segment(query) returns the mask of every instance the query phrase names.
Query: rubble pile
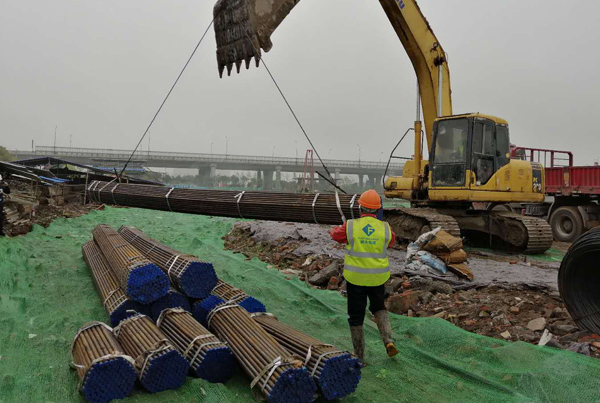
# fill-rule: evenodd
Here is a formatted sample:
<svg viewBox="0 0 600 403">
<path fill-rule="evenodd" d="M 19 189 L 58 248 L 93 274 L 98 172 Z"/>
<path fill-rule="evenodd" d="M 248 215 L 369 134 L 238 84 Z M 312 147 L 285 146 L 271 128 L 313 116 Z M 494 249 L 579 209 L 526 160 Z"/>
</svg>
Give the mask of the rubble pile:
<svg viewBox="0 0 600 403">
<path fill-rule="evenodd" d="M 571 350 L 595 357 L 600 357 L 600 336 L 578 329 L 568 313 L 557 290 L 533 283 L 529 285 L 493 284 L 484 286 L 468 280 L 473 278 L 466 264 L 467 254 L 463 249 L 461 240 L 440 232 L 422 249 L 441 259 L 449 266 L 461 265 L 462 275 L 453 270 L 447 272 L 453 277 L 431 276 L 425 271 L 419 275 L 392 272 L 392 276 L 386 284 L 386 307 L 390 312 L 413 317 L 436 317 L 446 320 L 467 331 L 503 340 L 518 341 Z M 286 275 L 288 279 L 295 277 L 317 288 L 339 291 L 345 295 L 345 281 L 343 277 L 343 246 L 332 242 L 328 253 L 305 255 L 296 251 L 318 250 L 319 246 L 311 245 L 312 240 L 285 229 L 286 224 L 282 223 L 281 238 L 270 237 L 254 233 L 251 225 L 238 222 L 224 239 L 226 249 L 245 255 L 247 259 L 258 258 Z M 519 270 L 519 266 L 507 263 L 511 270 Z M 464 281 L 460 284 L 452 279 L 461 277 Z"/>
</svg>

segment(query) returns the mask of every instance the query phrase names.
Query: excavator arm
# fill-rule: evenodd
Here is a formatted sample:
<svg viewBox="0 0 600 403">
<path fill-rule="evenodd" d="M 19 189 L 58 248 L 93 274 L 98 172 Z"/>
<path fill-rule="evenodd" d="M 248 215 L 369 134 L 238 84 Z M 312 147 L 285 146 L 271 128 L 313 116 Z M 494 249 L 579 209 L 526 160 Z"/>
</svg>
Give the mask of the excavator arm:
<svg viewBox="0 0 600 403">
<path fill-rule="evenodd" d="M 415 0 L 379 0 L 411 61 L 417 76 L 422 103 L 428 148 L 431 147 L 434 120 L 438 117 L 452 115 L 452 108 L 450 78 L 446 55 Z M 234 65 L 239 73 L 243 61 L 248 69 L 253 58 L 258 68 L 261 56 L 261 49 L 267 52 L 272 48 L 271 35 L 297 4 L 301 0 L 219 0 L 214 7 L 215 28 L 217 44 L 217 57 L 219 73 L 222 77 L 225 68 L 230 75 Z"/>
</svg>

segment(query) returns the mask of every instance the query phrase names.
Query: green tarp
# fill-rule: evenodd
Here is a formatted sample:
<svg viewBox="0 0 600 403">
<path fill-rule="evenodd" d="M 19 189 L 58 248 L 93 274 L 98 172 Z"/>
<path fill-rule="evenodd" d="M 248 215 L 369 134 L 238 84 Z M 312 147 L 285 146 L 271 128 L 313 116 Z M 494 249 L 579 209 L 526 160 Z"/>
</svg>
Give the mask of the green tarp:
<svg viewBox="0 0 600 403">
<path fill-rule="evenodd" d="M 37 226 L 28 236 L 11 239 L 0 239 L 0 402 L 83 402 L 77 390 L 78 378 L 69 367 L 69 351 L 72 338 L 80 326 L 88 321 L 108 319 L 81 255 L 81 245 L 91 238 L 91 230 L 99 223 L 107 223 L 116 228 L 124 224 L 138 227 L 149 235 L 175 248 L 213 262 L 220 277 L 259 299 L 283 322 L 296 327 L 324 341 L 345 349 L 351 349 L 346 319 L 344 298 L 337 292 L 312 289 L 296 279 L 291 280 L 258 260 L 247 261 L 243 255 L 224 251 L 221 237 L 229 231 L 234 220 L 134 209 L 107 208 L 76 219 L 58 219 L 47 230 Z M 564 351 L 521 343 L 510 343 L 471 334 L 437 318 L 410 318 L 391 315 L 400 354 L 394 359 L 387 359 L 373 323 L 367 322 L 367 354 L 369 366 L 363 370 L 363 378 L 356 393 L 342 401 L 359 402 L 586 402 L 600 401 L 600 361 Z M 241 372 L 226 385 L 215 385 L 190 377 L 179 390 L 150 395 L 138 387 L 127 402 L 255 402 L 249 388 L 249 381 Z"/>
</svg>

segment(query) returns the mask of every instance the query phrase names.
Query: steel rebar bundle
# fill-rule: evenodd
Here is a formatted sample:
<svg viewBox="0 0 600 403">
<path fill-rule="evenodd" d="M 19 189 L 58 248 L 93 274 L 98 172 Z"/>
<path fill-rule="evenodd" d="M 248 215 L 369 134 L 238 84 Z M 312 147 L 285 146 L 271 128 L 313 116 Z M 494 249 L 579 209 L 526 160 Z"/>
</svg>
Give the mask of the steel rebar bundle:
<svg viewBox="0 0 600 403">
<path fill-rule="evenodd" d="M 235 371 L 235 357 L 229 348 L 193 318 L 190 313 L 178 308 L 164 310 L 158 320 L 157 325 L 161 330 L 178 349 L 189 362 L 191 371 L 194 376 L 204 379 L 212 383 L 224 383 L 232 377 Z"/>
<path fill-rule="evenodd" d="M 107 403 L 114 399 L 122 399 L 131 393 L 137 377 L 132 358 L 126 355 L 112 333 L 112 329 L 102 322 L 90 322 L 82 327 L 75 336 L 71 347 L 72 361 L 71 365 L 76 371 L 80 379 L 80 389 L 86 400 L 95 403 Z"/>
<path fill-rule="evenodd" d="M 83 256 L 86 263 L 92 274 L 93 280 L 104 307 L 109 316 L 110 320 L 112 326 L 116 326 L 124 319 L 132 315 L 141 310 L 142 305 L 128 298 L 120 287 L 119 283 L 97 245 L 92 240 L 83 245 L 82 250 Z"/>
<path fill-rule="evenodd" d="M 186 311 L 190 312 L 191 310 L 190 304 L 188 298 L 171 288 L 166 295 L 153 302 L 149 307 L 149 316 L 155 321 L 157 321 L 161 314 L 165 309 L 176 308 L 180 308 Z"/>
<path fill-rule="evenodd" d="M 99 247 L 116 277 L 119 279 L 121 287 L 127 296 L 133 300 L 145 304 L 150 303 L 165 295 L 169 288 L 169 281 L 166 275 L 153 263 L 143 256 L 141 252 L 129 243 L 116 231 L 108 225 L 100 224 L 92 231 L 94 240 Z"/>
<path fill-rule="evenodd" d="M 177 389 L 184 383 L 189 367 L 189 363 L 148 316 L 139 314 L 123 320 L 114 330 L 114 334 L 126 353 L 134 358 L 142 386 L 151 393 L 154 393 L 170 389 Z"/>
<path fill-rule="evenodd" d="M 206 319 L 206 327 L 215 334 L 219 339 L 227 342 L 245 373 L 252 379 L 251 388 L 256 388 L 272 403 L 305 403 L 312 402 L 316 387 L 314 381 L 307 370 L 297 358 L 289 355 L 287 351 L 255 321 L 245 309 L 236 304 L 228 303 L 214 296 L 204 299 L 205 309 L 211 312 Z"/>
<path fill-rule="evenodd" d="M 92 182 L 88 187 L 87 192 L 91 200 L 107 204 L 204 215 L 280 221 L 314 223 L 333 225 L 342 224 L 342 212 L 347 219 L 360 217 L 357 195 L 339 195 L 340 206 L 338 210 L 335 194 L 305 194 L 247 191 L 208 190 L 175 188 L 129 184 L 121 184 L 114 182 Z"/>
<path fill-rule="evenodd" d="M 246 309 L 249 313 L 262 312 L 267 312 L 264 304 L 255 298 L 247 295 L 243 290 L 236 288 L 230 284 L 219 279 L 216 287 L 212 290 L 211 294 L 223 300 L 236 303 Z M 191 312 L 200 320 L 206 316 L 208 312 L 203 311 L 201 301 L 198 301 L 193 304 Z"/>
<path fill-rule="evenodd" d="M 333 346 L 323 342 L 282 323 L 273 314 L 255 313 L 250 316 L 257 322 L 288 351 L 301 357 L 305 357 L 304 364 L 314 378 L 321 393 L 327 400 L 333 400 L 345 397 L 355 391 L 361 378 L 361 365 L 359 359 L 346 351 L 340 350 Z"/>
<path fill-rule="evenodd" d="M 576 240 L 565 255 L 560 267 L 558 279 L 559 291 L 569 313 L 578 326 L 596 334 L 600 333 L 600 297 L 598 292 L 600 285 L 600 272 L 598 265 L 600 258 L 600 228 L 594 228 L 586 233 Z"/>
<path fill-rule="evenodd" d="M 119 233 L 131 244 L 141 252 L 151 261 L 157 265 L 169 278 L 172 284 L 180 291 L 187 296 L 193 298 L 206 298 L 217 283 L 217 276 L 211 263 L 203 262 L 195 256 L 184 254 L 165 245 L 149 237 L 137 228 L 127 226 L 123 226 L 119 229 Z"/>
</svg>

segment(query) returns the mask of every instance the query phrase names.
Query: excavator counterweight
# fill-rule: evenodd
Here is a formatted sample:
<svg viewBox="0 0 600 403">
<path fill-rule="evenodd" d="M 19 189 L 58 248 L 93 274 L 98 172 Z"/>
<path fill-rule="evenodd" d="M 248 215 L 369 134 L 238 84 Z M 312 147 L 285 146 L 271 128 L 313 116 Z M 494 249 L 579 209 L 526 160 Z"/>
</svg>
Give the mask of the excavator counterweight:
<svg viewBox="0 0 600 403">
<path fill-rule="evenodd" d="M 271 35 L 300 0 L 219 0 L 214 6 L 214 19 L 217 48 L 217 58 L 219 74 L 222 78 L 225 68 L 229 76 L 235 64 L 238 74 L 243 61 L 248 69 L 253 58 L 258 68 L 261 57 L 261 49 L 267 52 L 272 48 Z"/>
</svg>

